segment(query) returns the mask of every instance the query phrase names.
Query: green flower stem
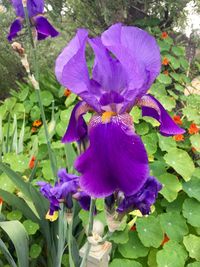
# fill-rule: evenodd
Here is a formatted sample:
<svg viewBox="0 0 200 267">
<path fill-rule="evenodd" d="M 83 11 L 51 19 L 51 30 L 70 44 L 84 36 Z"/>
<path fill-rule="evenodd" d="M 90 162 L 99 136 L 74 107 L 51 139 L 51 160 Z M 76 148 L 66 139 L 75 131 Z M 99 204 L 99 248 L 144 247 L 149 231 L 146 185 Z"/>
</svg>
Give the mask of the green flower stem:
<svg viewBox="0 0 200 267">
<path fill-rule="evenodd" d="M 51 150 L 50 138 L 47 125 L 44 109 L 42 102 L 40 88 L 38 83 L 36 88 L 35 89 L 38 102 L 41 113 L 42 120 L 43 122 L 46 140 L 47 144 L 48 152 L 52 170 L 54 177 L 58 176 L 57 175 L 57 167 L 55 155 L 53 153 L 52 148 Z M 26 6 L 24 6 L 25 19 L 28 30 L 29 37 L 31 45 L 33 52 L 33 56 L 34 60 L 33 63 L 36 81 L 39 81 L 39 71 L 37 61 L 37 52 L 35 43 L 33 37 L 31 29 L 31 27 L 28 15 L 28 11 Z"/>
<path fill-rule="evenodd" d="M 69 261 L 70 267 L 75 267 L 75 265 L 73 261 L 72 254 L 72 243 L 73 239 L 72 239 L 73 223 L 73 217 L 71 222 L 68 222 L 68 230 L 67 228 L 68 234 L 68 245 L 69 257 Z"/>
<path fill-rule="evenodd" d="M 94 218 L 95 205 L 96 199 L 91 198 L 90 209 L 89 213 L 88 230 L 87 235 L 90 236 L 92 235 L 93 226 Z M 86 266 L 87 260 L 89 253 L 91 245 L 88 241 L 87 243 L 86 250 L 80 266 L 80 267 L 84 267 Z"/>
</svg>

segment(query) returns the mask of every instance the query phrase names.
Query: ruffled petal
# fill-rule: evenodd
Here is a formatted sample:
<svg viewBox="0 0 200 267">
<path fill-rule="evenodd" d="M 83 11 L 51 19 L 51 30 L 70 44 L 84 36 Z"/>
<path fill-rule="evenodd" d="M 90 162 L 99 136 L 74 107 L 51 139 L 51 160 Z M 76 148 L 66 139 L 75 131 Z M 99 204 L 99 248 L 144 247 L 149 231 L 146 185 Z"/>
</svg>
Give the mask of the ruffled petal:
<svg viewBox="0 0 200 267">
<path fill-rule="evenodd" d="M 90 129 L 89 134 L 90 146 L 85 152 L 78 157 L 75 163 L 75 168 L 81 173 L 80 182 L 81 188 L 89 195 L 95 197 L 103 197 L 108 196 L 116 190 L 122 190 L 127 196 L 136 193 L 143 185 L 149 175 L 148 158 L 143 144 L 140 138 L 133 131 L 130 125 L 128 125 L 127 118 L 128 114 L 124 115 L 112 117 L 110 122 L 106 123 L 102 123 L 100 116 L 94 116 L 90 123 L 89 128 Z"/>
<path fill-rule="evenodd" d="M 44 10 L 44 0 L 29 0 L 27 1 L 27 5 L 28 13 L 29 17 L 32 17 L 38 14 L 42 14 Z M 17 16 L 24 17 L 24 12 L 22 2 L 21 0 L 12 0 L 12 4 L 15 10 Z"/>
<path fill-rule="evenodd" d="M 120 204 L 118 207 L 117 211 L 120 213 L 129 212 L 136 209 L 139 209 L 143 215 L 149 214 L 151 206 L 153 205 L 156 200 L 158 193 L 162 188 L 162 186 L 156 178 L 150 176 L 138 193 L 135 194 L 124 198 L 124 199 Z"/>
<path fill-rule="evenodd" d="M 85 121 L 84 120 L 83 115 L 88 111 L 88 107 L 86 103 L 84 102 L 78 102 L 80 103 L 76 104 L 71 114 L 71 115 L 68 127 L 62 139 L 62 142 L 65 143 L 70 142 L 79 141 L 83 139 L 87 136 L 87 125 Z"/>
<path fill-rule="evenodd" d="M 105 46 L 103 45 L 100 37 L 96 37 L 98 38 L 89 39 L 89 43 L 93 49 L 94 50 L 95 58 L 92 75 L 93 79 L 99 83 L 104 91 L 121 91 L 125 88 L 127 83 L 127 79 L 125 71 L 119 61 L 111 57 L 111 56 Z"/>
<path fill-rule="evenodd" d="M 14 20 L 10 27 L 10 31 L 8 36 L 7 37 L 8 41 L 10 41 L 11 42 L 13 38 L 15 38 L 16 37 L 18 32 L 21 31 L 22 27 L 22 19 L 20 18 L 18 18 Z"/>
<path fill-rule="evenodd" d="M 128 26 L 123 26 L 119 23 L 112 26 L 106 31 L 102 35 L 102 42 L 116 57 L 121 63 L 126 70 L 128 74 L 129 90 L 125 93 L 128 93 L 127 97 L 134 99 L 138 96 L 144 94 L 148 89 L 151 85 L 160 71 L 161 65 L 161 61 L 159 48 L 154 37 L 153 37 L 146 32 L 136 27 Z"/>
<path fill-rule="evenodd" d="M 138 106 L 139 104 L 142 108 L 142 116 L 148 116 L 152 117 L 161 123 L 160 124 L 159 130 L 161 134 L 165 136 L 169 136 L 174 135 L 186 133 L 184 132 L 186 131 L 178 126 L 177 125 L 169 115 L 159 101 L 152 96 L 150 95 L 144 95 L 138 102 Z"/>
<path fill-rule="evenodd" d="M 35 27 L 37 31 L 38 37 L 37 35 L 38 40 L 42 40 L 50 36 L 53 37 L 55 37 L 59 35 L 59 33 L 49 22 L 45 17 L 41 16 L 37 16 L 33 18 L 35 26 Z"/>
</svg>

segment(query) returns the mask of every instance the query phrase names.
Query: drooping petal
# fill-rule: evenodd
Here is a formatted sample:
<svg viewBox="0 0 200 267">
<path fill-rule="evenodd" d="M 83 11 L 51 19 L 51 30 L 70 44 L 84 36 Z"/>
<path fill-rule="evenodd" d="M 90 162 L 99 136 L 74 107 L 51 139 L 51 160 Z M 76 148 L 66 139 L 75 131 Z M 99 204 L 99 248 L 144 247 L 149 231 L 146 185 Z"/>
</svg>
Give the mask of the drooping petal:
<svg viewBox="0 0 200 267">
<path fill-rule="evenodd" d="M 156 200 L 159 191 L 161 190 L 162 186 L 156 179 L 156 178 L 150 176 L 145 183 L 141 189 L 135 194 L 124 198 L 124 200 L 122 201 L 118 207 L 117 211 L 120 213 L 129 212 L 136 209 L 139 209 L 143 215 L 149 214 L 151 206 L 153 205 Z"/>
<path fill-rule="evenodd" d="M 127 79 L 125 71 L 119 61 L 111 57 L 111 56 L 105 46 L 103 45 L 100 37 L 96 37 L 98 38 L 89 39 L 89 43 L 93 49 L 94 50 L 95 58 L 92 75 L 93 79 L 95 80 L 101 85 L 103 90 L 108 91 L 120 91 L 124 89 L 126 87 Z"/>
<path fill-rule="evenodd" d="M 128 26 L 123 26 L 119 23 L 112 26 L 106 31 L 102 35 L 102 42 L 116 57 L 121 63 L 126 70 L 128 74 L 128 80 L 129 86 L 127 93 L 127 97 L 134 99 L 139 96 L 145 93 L 153 82 L 160 71 L 161 65 L 160 53 L 159 48 L 154 37 L 153 37 L 146 32 L 136 27 Z"/>
<path fill-rule="evenodd" d="M 42 40 L 50 36 L 51 37 L 55 37 L 59 35 L 59 33 L 49 22 L 45 17 L 41 16 L 37 16 L 33 18 L 36 30 L 37 30 L 38 38 L 38 40 Z"/>
<path fill-rule="evenodd" d="M 75 105 L 75 106 L 71 114 L 71 115 L 68 127 L 62 139 L 63 144 L 64 143 L 69 142 L 80 141 L 80 140 L 85 138 L 87 134 L 87 125 L 85 121 L 84 120 L 83 115 L 88 111 L 88 107 L 86 103 L 82 101 Z"/>
<path fill-rule="evenodd" d="M 18 32 L 21 31 L 22 27 L 22 19 L 20 18 L 16 18 L 18 19 L 15 19 L 12 23 L 10 27 L 10 31 L 7 37 L 8 41 L 10 41 L 11 42 L 13 38 L 15 38 L 16 37 Z"/>
<path fill-rule="evenodd" d="M 162 135 L 167 136 L 175 135 L 179 134 L 183 134 L 185 131 L 185 130 L 179 127 L 173 120 L 158 100 L 153 97 L 154 96 L 148 95 L 144 95 L 138 102 L 138 106 L 139 104 L 142 108 L 142 115 L 144 116 L 148 116 L 152 117 L 161 123 L 160 124 L 159 130 Z"/>
<path fill-rule="evenodd" d="M 143 144 L 140 138 L 133 131 L 129 124 L 130 120 L 128 113 L 127 115 L 123 115 L 112 117 L 110 122 L 102 124 L 101 117 L 95 115 L 89 125 L 89 134 L 90 146 L 85 152 L 78 157 L 75 163 L 75 168 L 81 173 L 80 182 L 81 188 L 89 195 L 95 197 L 101 197 L 108 196 L 116 190 L 122 190 L 127 196 L 138 192 L 145 182 L 149 175 L 149 171 L 147 155 Z"/>
<path fill-rule="evenodd" d="M 39 14 L 42 14 L 44 10 L 44 0 L 29 0 L 27 1 L 27 5 L 28 13 L 29 17 L 32 17 Z M 24 17 L 24 12 L 22 2 L 21 0 L 12 0 L 12 4 L 15 10 L 17 16 L 22 17 Z"/>
</svg>

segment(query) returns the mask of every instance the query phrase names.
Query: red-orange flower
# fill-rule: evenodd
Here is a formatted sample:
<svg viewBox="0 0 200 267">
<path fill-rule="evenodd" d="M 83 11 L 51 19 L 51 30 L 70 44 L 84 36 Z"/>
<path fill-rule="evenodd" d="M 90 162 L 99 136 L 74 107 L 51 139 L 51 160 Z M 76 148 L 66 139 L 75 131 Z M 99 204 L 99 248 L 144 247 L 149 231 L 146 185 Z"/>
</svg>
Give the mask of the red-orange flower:
<svg viewBox="0 0 200 267">
<path fill-rule="evenodd" d="M 71 93 L 71 91 L 69 89 L 65 88 L 64 92 L 64 96 L 68 97 Z"/>
<path fill-rule="evenodd" d="M 192 147 L 191 149 L 194 154 L 196 151 L 197 151 L 195 147 Z"/>
<path fill-rule="evenodd" d="M 164 57 L 162 63 L 162 65 L 166 65 L 165 66 L 169 65 L 169 61 L 168 58 Z"/>
<path fill-rule="evenodd" d="M 199 128 L 198 127 L 195 123 L 192 123 L 189 128 L 188 130 L 189 134 L 197 134 L 199 132 Z"/>
<path fill-rule="evenodd" d="M 34 168 L 36 157 L 34 156 L 32 156 L 29 162 L 29 168 L 32 169 Z"/>
<path fill-rule="evenodd" d="M 166 32 L 162 32 L 161 37 L 163 39 L 169 38 L 168 37 L 168 33 Z"/>
<path fill-rule="evenodd" d="M 163 75 L 164 74 L 168 76 L 169 74 L 168 70 L 164 70 L 166 71 L 163 71 Z"/>
<path fill-rule="evenodd" d="M 182 121 L 180 116 L 178 115 L 174 115 L 173 118 L 173 120 L 176 124 L 181 125 L 182 125 Z"/>
<path fill-rule="evenodd" d="M 134 224 L 130 229 L 130 231 L 136 231 L 136 226 Z"/>
<path fill-rule="evenodd" d="M 37 132 L 37 128 L 36 127 L 32 127 L 31 130 L 32 134 L 33 133 Z"/>
<path fill-rule="evenodd" d="M 40 120 L 35 120 L 32 125 L 34 127 L 40 127 L 42 125 L 42 121 Z"/>
<path fill-rule="evenodd" d="M 3 198 L 0 197 L 0 205 L 4 204 L 3 203 Z"/>
<path fill-rule="evenodd" d="M 162 246 L 170 240 L 168 236 L 167 236 L 165 233 L 164 238 L 161 244 Z"/>
<path fill-rule="evenodd" d="M 178 142 L 183 141 L 184 141 L 184 136 L 181 134 L 177 134 L 179 135 L 175 135 L 174 134 L 173 139 Z"/>
</svg>

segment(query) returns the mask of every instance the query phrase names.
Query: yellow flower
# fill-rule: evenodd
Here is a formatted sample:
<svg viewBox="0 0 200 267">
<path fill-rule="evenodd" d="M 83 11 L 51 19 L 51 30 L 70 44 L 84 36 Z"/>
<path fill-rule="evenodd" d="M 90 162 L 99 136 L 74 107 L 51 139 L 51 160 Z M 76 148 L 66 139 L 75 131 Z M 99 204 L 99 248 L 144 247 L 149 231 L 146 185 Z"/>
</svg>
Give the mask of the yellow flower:
<svg viewBox="0 0 200 267">
<path fill-rule="evenodd" d="M 52 222 L 57 220 L 58 218 L 58 211 L 54 211 L 53 215 L 50 215 L 49 212 L 50 211 L 48 211 L 45 218 L 48 220 L 50 220 Z"/>
</svg>

